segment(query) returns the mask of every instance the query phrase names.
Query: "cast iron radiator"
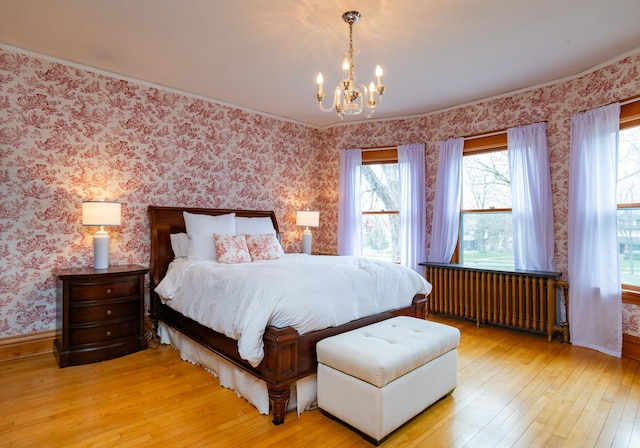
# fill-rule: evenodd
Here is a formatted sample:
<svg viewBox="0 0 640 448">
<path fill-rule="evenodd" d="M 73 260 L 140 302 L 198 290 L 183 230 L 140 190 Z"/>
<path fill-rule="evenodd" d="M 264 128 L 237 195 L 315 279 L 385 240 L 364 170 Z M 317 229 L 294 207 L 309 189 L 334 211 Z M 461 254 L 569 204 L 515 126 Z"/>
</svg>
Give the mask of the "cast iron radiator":
<svg viewBox="0 0 640 448">
<path fill-rule="evenodd" d="M 476 321 L 478 326 L 482 324 L 492 324 L 545 334 L 550 342 L 555 332 L 562 333 L 564 341 L 568 342 L 568 323 L 557 324 L 556 319 L 557 309 L 556 300 L 558 288 L 563 288 L 566 299 L 568 284 L 560 279 L 561 272 L 515 271 L 501 271 L 450 264 L 430 263 L 420 263 L 426 267 L 425 277 L 434 287 L 428 298 L 428 311 L 433 313 L 447 315 Z"/>
</svg>

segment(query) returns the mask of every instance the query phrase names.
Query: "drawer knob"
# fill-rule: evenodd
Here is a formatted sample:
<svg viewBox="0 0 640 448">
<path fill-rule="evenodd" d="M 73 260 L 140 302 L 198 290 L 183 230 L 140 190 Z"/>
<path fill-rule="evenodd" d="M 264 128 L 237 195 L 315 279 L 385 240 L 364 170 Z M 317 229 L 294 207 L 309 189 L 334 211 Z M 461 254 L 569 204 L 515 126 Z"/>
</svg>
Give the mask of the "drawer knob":
<svg viewBox="0 0 640 448">
<path fill-rule="evenodd" d="M 106 330 L 106 336 L 110 337 L 112 333 L 111 332 L 109 329 L 107 332 Z"/>
<path fill-rule="evenodd" d="M 108 288 L 106 291 L 107 294 L 111 294 L 112 290 L 111 288 Z"/>
<path fill-rule="evenodd" d="M 111 310 L 107 310 L 106 313 L 109 317 L 110 316 L 112 315 L 112 311 Z"/>
</svg>

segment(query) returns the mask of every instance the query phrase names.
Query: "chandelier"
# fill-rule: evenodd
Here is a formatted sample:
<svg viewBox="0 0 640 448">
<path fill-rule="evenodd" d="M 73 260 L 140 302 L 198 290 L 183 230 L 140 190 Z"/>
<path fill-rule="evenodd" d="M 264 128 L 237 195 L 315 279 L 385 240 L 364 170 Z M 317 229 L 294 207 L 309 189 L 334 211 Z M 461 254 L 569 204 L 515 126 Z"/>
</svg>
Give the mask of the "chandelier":
<svg viewBox="0 0 640 448">
<path fill-rule="evenodd" d="M 329 112 L 335 109 L 341 120 L 346 115 L 356 115 L 362 113 L 365 105 L 367 109 L 366 117 L 370 118 L 374 112 L 376 107 L 382 102 L 382 98 L 386 87 L 383 83 L 382 76 L 383 73 L 381 67 L 377 64 L 375 73 L 376 77 L 376 86 L 372 81 L 367 89 L 365 84 L 356 85 L 357 78 L 354 69 L 352 36 L 353 34 L 353 25 L 360 19 L 361 15 L 358 11 L 347 11 L 342 16 L 343 20 L 349 25 L 349 48 L 342 65 L 342 79 L 338 84 L 335 90 L 333 105 L 327 109 L 323 105 L 323 101 L 326 95 L 323 91 L 323 80 L 322 73 L 319 73 L 317 77 L 318 90 L 315 97 L 321 110 L 325 112 Z"/>
</svg>

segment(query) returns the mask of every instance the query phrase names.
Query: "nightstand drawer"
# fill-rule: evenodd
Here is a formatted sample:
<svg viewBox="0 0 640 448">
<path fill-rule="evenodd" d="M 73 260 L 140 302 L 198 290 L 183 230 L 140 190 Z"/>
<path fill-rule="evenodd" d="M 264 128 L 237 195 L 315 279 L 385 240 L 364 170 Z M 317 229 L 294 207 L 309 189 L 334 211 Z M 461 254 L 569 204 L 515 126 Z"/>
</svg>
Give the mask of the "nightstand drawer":
<svg viewBox="0 0 640 448">
<path fill-rule="evenodd" d="M 90 327 L 72 327 L 69 332 L 69 336 L 72 344 L 79 344 L 96 343 L 123 338 L 130 336 L 137 336 L 140 331 L 138 319 L 128 321 Z"/>
<path fill-rule="evenodd" d="M 121 320 L 138 316 L 140 312 L 140 302 L 137 296 L 134 300 L 122 301 L 118 302 L 114 301 L 109 301 L 99 304 L 94 304 L 90 306 L 72 306 L 69 310 L 69 322 L 73 324 L 91 322 L 98 322 L 110 320 Z"/>
<path fill-rule="evenodd" d="M 117 282 L 110 282 L 86 284 L 72 284 L 70 290 L 70 296 L 71 300 L 95 300 L 131 296 L 136 296 L 140 294 L 140 286 L 139 277 L 129 277 Z"/>
</svg>

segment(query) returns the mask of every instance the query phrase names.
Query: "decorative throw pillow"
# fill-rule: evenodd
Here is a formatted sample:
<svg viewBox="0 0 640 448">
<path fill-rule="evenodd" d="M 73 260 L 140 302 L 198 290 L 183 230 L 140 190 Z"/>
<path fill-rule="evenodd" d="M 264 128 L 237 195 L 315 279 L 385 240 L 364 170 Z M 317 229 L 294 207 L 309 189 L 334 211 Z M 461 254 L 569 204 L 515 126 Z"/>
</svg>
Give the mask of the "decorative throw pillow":
<svg viewBox="0 0 640 448">
<path fill-rule="evenodd" d="M 249 253 L 252 261 L 267 260 L 273 260 L 282 258 L 284 252 L 279 242 L 274 234 L 268 233 L 270 234 L 254 235 L 245 235 Z"/>
<path fill-rule="evenodd" d="M 247 242 L 244 235 L 228 235 L 214 234 L 214 239 L 218 263 L 230 264 L 247 263 L 252 261 L 247 246 Z"/>
</svg>

